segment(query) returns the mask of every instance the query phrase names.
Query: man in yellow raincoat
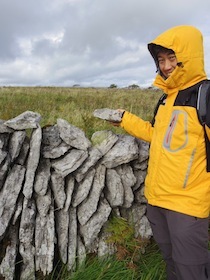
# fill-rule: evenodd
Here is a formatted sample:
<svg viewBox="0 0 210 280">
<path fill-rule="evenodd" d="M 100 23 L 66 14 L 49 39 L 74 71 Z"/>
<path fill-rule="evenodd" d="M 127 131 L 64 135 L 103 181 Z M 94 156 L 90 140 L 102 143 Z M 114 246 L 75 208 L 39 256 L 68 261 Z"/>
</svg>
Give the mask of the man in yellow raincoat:
<svg viewBox="0 0 210 280">
<path fill-rule="evenodd" d="M 167 280 L 199 280 L 210 279 L 210 255 L 208 249 L 208 225 L 210 205 L 210 172 L 207 172 L 207 159 L 205 137 L 209 142 L 210 134 L 210 122 L 203 126 L 199 122 L 196 106 L 198 86 L 207 79 L 204 67 L 203 38 L 199 30 L 191 26 L 178 26 L 170 29 L 158 36 L 155 40 L 148 44 L 148 48 L 156 64 L 158 72 L 154 82 L 155 86 L 163 90 L 165 95 L 155 117 L 154 125 L 126 111 L 124 112 L 120 126 L 133 136 L 150 142 L 150 150 L 147 176 L 145 182 L 145 195 L 148 201 L 147 216 L 151 224 L 154 237 L 159 246 L 166 264 Z M 209 105 L 208 115 L 210 110 L 210 103 Z"/>
</svg>

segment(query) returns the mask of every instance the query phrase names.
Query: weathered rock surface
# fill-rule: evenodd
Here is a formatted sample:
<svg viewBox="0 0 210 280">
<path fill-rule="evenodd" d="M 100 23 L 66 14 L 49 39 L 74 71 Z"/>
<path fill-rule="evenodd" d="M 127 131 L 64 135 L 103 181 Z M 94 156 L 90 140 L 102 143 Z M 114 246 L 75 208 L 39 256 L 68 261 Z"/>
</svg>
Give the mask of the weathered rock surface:
<svg viewBox="0 0 210 280">
<path fill-rule="evenodd" d="M 84 225 L 96 211 L 101 193 L 105 185 L 105 174 L 106 170 L 105 166 L 101 165 L 100 165 L 96 168 L 96 172 L 95 174 L 93 183 L 92 188 L 86 200 L 81 203 L 78 207 L 78 219 L 81 225 Z"/>
<path fill-rule="evenodd" d="M 58 174 L 59 173 L 62 177 L 66 177 L 69 174 L 76 170 L 85 160 L 88 156 L 88 152 L 86 151 L 74 149 L 72 149 L 72 150 L 62 158 L 60 159 L 56 159 L 52 161 L 52 166 Z"/>
<path fill-rule="evenodd" d="M 58 127 L 60 134 L 60 136 L 63 140 L 65 142 L 71 146 L 75 148 L 83 150 L 87 150 L 91 145 L 90 141 L 87 139 L 84 132 L 78 128 L 70 124 L 66 121 L 62 119 L 58 119 L 57 122 Z"/>
<path fill-rule="evenodd" d="M 37 128 L 41 119 L 41 115 L 37 113 L 31 111 L 27 111 L 14 118 L 3 123 L 7 126 L 7 127 L 12 128 L 15 130 L 23 130 L 33 128 Z"/>
<path fill-rule="evenodd" d="M 86 176 L 83 180 L 83 181 L 76 185 L 78 186 L 76 187 L 72 202 L 73 207 L 76 207 L 82 202 L 86 199 L 91 189 L 93 180 L 94 179 L 95 171 L 96 171 L 93 167 L 88 173 Z"/>
<path fill-rule="evenodd" d="M 0 240 L 2 239 L 12 217 L 14 213 L 19 193 L 20 193 L 24 177 L 25 172 L 25 168 L 19 165 L 14 165 L 10 172 L 8 176 L 1 192 L 0 193 Z"/>
<path fill-rule="evenodd" d="M 57 208 L 60 209 L 64 208 L 65 201 L 66 201 L 65 184 L 64 178 L 59 174 L 57 172 L 53 172 L 51 176 L 51 185 L 53 192 L 54 197 Z"/>
<path fill-rule="evenodd" d="M 138 158 L 139 151 L 138 146 L 135 139 L 131 136 L 125 135 L 120 135 L 118 140 L 117 142 L 110 151 L 105 154 L 102 160 L 102 164 L 103 164 L 108 168 L 113 168 L 122 164 L 130 162 Z"/>
<path fill-rule="evenodd" d="M 75 173 L 75 177 L 78 183 L 79 182 L 85 177 L 85 175 L 89 169 L 95 165 L 103 155 L 102 154 L 98 149 L 93 147 L 93 148 L 90 149 L 88 158 L 85 161 L 76 171 Z"/>
<path fill-rule="evenodd" d="M 7 280 L 13 280 L 14 278 L 15 272 L 15 268 L 16 260 L 18 249 L 18 228 L 15 226 L 11 226 L 10 229 L 10 241 L 11 241 L 8 245 L 6 249 L 5 257 L 3 259 L 0 266 L 0 274 Z"/>
<path fill-rule="evenodd" d="M 29 156 L 28 157 L 26 171 L 26 177 L 23 190 L 23 193 L 26 198 L 31 198 L 33 191 L 33 185 L 34 181 L 35 173 L 37 169 L 40 157 L 40 152 L 42 133 L 41 128 L 38 124 L 38 127 L 35 129 L 34 130 L 31 137 L 30 146 Z"/>
<path fill-rule="evenodd" d="M 104 108 L 100 109 L 96 109 L 93 113 L 94 116 L 99 118 L 105 120 L 112 122 L 121 122 L 122 118 L 123 112 L 120 111 L 107 108 Z"/>
<path fill-rule="evenodd" d="M 114 144 L 118 141 L 119 137 L 111 131 L 107 131 L 108 130 L 104 131 L 100 131 L 96 132 L 92 135 L 91 140 L 95 148 L 96 148 L 100 151 L 102 155 L 104 155 L 112 148 Z"/>
<path fill-rule="evenodd" d="M 54 253 L 55 247 L 55 226 L 54 209 L 52 205 L 51 205 L 47 214 L 43 216 L 38 213 L 37 218 L 36 216 L 35 238 L 35 263 L 36 271 L 40 271 L 44 274 L 42 275 L 47 275 L 51 273 L 53 270 Z"/>
<path fill-rule="evenodd" d="M 99 205 L 98 210 L 90 219 L 85 225 L 81 225 L 80 227 L 80 231 L 84 239 L 85 246 L 87 246 L 87 249 L 92 244 L 97 237 L 103 225 L 104 225 L 108 218 L 110 214 L 112 209 L 106 199 L 104 199 L 100 201 Z"/>
<path fill-rule="evenodd" d="M 23 207 L 20 224 L 19 235 L 19 240 L 20 244 L 19 247 L 19 251 L 22 257 L 23 261 L 23 263 L 21 269 L 21 274 L 20 279 L 27 279 L 31 280 L 33 279 L 35 280 L 35 263 L 34 259 L 35 253 L 34 240 L 35 222 L 36 208 L 34 200 L 29 200 L 26 198 L 24 198 Z"/>
<path fill-rule="evenodd" d="M 11 158 L 11 162 L 12 162 L 17 158 L 19 154 L 24 141 L 26 136 L 26 132 L 24 131 L 15 131 L 11 136 L 9 143 L 9 153 Z"/>
<path fill-rule="evenodd" d="M 42 158 L 41 158 L 39 162 L 39 164 L 36 173 L 34 181 L 34 189 L 37 194 L 41 195 L 45 195 L 47 191 L 50 178 L 51 172 L 51 164 L 50 160 Z"/>
<path fill-rule="evenodd" d="M 106 190 L 105 194 L 107 199 L 109 203 L 112 208 L 118 207 L 123 205 L 124 199 L 124 188 L 120 177 L 117 172 L 113 169 L 107 169 L 106 178 Z"/>
</svg>

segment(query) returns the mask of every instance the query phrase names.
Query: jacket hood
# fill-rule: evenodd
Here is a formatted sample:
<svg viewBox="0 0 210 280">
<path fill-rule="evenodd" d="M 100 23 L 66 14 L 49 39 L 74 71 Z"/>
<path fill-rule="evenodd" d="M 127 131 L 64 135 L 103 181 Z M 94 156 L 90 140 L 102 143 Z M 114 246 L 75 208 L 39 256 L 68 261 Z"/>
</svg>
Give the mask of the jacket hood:
<svg viewBox="0 0 210 280">
<path fill-rule="evenodd" d="M 186 26 L 177 26 L 170 29 L 161 34 L 148 44 L 148 48 L 155 62 L 156 66 L 158 66 L 156 55 L 154 49 L 155 45 L 159 45 L 165 48 L 170 49 L 174 51 L 178 61 L 178 65 L 169 78 L 165 79 L 158 73 L 154 81 L 154 85 L 162 89 L 167 93 L 174 89 L 182 90 L 191 86 L 203 80 L 207 79 L 206 74 L 204 68 L 204 59 L 203 42 L 203 38 L 201 32 L 196 28 L 192 26 Z"/>
</svg>

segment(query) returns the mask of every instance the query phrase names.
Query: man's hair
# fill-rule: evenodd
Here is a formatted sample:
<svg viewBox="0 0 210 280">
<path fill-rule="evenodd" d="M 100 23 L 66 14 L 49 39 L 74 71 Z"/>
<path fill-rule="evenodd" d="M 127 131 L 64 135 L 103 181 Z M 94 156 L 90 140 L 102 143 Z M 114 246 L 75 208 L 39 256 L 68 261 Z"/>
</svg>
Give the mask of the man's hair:
<svg viewBox="0 0 210 280">
<path fill-rule="evenodd" d="M 158 54 L 160 53 L 175 54 L 175 52 L 171 49 L 166 48 L 160 45 L 153 45 L 153 53 L 156 59 L 157 59 Z"/>
</svg>

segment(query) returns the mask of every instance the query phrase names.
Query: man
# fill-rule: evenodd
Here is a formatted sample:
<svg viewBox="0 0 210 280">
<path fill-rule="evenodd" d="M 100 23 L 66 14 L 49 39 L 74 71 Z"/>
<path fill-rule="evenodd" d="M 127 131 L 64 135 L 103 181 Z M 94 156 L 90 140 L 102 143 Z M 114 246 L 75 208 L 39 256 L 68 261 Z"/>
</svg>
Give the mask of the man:
<svg viewBox="0 0 210 280">
<path fill-rule="evenodd" d="M 210 172 L 207 172 L 205 137 L 210 136 L 210 122 L 204 128 L 199 122 L 196 108 L 197 100 L 196 94 L 201 83 L 207 79 L 204 67 L 204 60 L 202 34 L 195 28 L 191 26 L 177 26 L 166 31 L 160 35 L 153 41 L 148 44 L 148 48 L 156 64 L 158 73 L 153 84 L 164 91 L 165 95 L 155 117 L 154 125 L 126 111 L 124 112 L 120 126 L 132 135 L 146 141 L 150 142 L 150 151 L 147 175 L 145 181 L 145 195 L 148 201 L 147 215 L 152 227 L 154 237 L 159 246 L 166 264 L 167 280 L 199 280 L 210 279 L 210 274 L 209 270 L 210 262 L 208 247 L 208 224 L 210 204 Z"/>
</svg>

